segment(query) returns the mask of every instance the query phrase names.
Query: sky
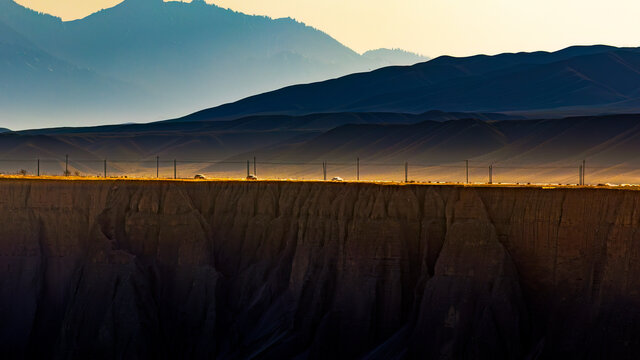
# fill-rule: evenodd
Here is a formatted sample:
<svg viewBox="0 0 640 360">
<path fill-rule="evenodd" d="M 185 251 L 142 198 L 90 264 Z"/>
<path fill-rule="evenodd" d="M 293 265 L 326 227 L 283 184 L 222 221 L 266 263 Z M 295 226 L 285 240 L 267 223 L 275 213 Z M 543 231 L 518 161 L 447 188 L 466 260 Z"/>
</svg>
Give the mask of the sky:
<svg viewBox="0 0 640 360">
<path fill-rule="evenodd" d="M 504 52 L 545 50 L 551 51 L 574 45 L 605 44 L 619 46 L 640 46 L 640 27 L 636 24 L 640 14 L 640 1 L 634 0 L 392 0 L 207 0 L 207 2 L 249 14 L 266 15 L 275 18 L 290 17 L 324 31 L 347 46 L 358 52 L 379 48 L 400 48 L 428 56 L 448 55 L 461 56 L 479 54 L 494 54 Z M 70 20 L 80 18 L 103 8 L 114 6 L 121 0 L 16 0 L 20 4 Z"/>
</svg>

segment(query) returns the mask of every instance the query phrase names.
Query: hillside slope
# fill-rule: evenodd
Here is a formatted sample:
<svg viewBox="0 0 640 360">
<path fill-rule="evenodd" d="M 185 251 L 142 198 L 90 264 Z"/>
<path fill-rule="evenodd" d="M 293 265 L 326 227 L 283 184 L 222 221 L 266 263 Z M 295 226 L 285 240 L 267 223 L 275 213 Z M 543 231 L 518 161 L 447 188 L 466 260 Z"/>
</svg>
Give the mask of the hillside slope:
<svg viewBox="0 0 640 360">
<path fill-rule="evenodd" d="M 389 67 L 366 73 L 353 74 L 341 78 L 310 84 L 298 85 L 247 98 L 237 102 L 201 111 L 193 115 L 199 118 L 229 118 L 251 114 L 301 114 L 318 112 L 369 111 L 419 113 L 431 110 L 492 112 L 546 110 L 552 115 L 554 110 L 564 114 L 569 109 L 578 114 L 588 112 L 595 115 L 604 112 L 637 111 L 640 97 L 640 50 L 633 48 L 616 48 L 604 46 L 573 47 L 552 53 L 539 52 L 533 53 L 503 54 L 494 56 L 475 56 L 464 58 L 440 57 L 427 62 L 407 67 Z"/>
</svg>

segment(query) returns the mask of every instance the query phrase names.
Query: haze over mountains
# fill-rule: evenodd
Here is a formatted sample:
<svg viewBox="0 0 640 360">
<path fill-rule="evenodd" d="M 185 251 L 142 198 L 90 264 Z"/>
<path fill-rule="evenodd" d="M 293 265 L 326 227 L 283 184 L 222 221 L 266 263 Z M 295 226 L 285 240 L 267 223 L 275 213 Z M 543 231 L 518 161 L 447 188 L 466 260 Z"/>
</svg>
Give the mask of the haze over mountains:
<svg viewBox="0 0 640 360">
<path fill-rule="evenodd" d="M 50 123 L 55 120 L 84 117 L 92 113 L 111 114 L 114 103 L 130 103 L 131 99 L 150 100 L 141 98 L 135 86 L 96 73 L 95 71 L 83 68 L 51 55 L 40 49 L 25 37 L 19 34 L 0 21 L 0 96 L 0 125 L 12 127 L 23 127 L 31 124 Z M 139 103 L 141 109 L 144 103 Z"/>
<path fill-rule="evenodd" d="M 357 156 L 367 163 L 412 164 L 461 164 L 465 159 L 481 165 L 483 178 L 489 164 L 532 167 L 559 165 L 562 181 L 574 181 L 577 164 L 586 158 L 592 171 L 597 167 L 601 178 L 611 182 L 623 173 L 633 177 L 639 164 L 634 149 L 640 146 L 639 115 L 618 115 L 563 118 L 564 113 L 640 112 L 635 106 L 639 92 L 640 76 L 640 50 L 601 46 L 569 48 L 555 53 L 508 54 L 462 58 L 443 57 L 408 67 L 389 67 L 366 73 L 359 73 L 328 81 L 285 88 L 169 121 L 93 127 L 39 129 L 1 135 L 0 152 L 5 159 L 58 159 L 52 171 L 59 171 L 59 160 L 68 154 L 74 159 L 90 160 L 84 164 L 75 163 L 76 168 L 91 174 L 100 171 L 103 159 L 155 162 L 155 157 L 193 161 L 187 173 L 199 172 L 213 174 L 230 169 L 213 162 L 224 161 L 242 165 L 232 165 L 235 176 L 241 176 L 245 161 L 256 156 L 263 162 L 278 164 L 290 162 L 312 166 L 296 173 L 299 177 L 317 173 L 316 164 L 325 161 L 348 164 L 338 175 L 345 176 Z M 468 111 L 447 112 L 422 110 L 447 106 Z M 394 170 L 376 170 L 381 177 L 401 173 Z M 4 163 L 2 171 L 14 171 L 15 163 Z M 555 117 L 549 120 L 526 120 L 528 116 Z M 432 169 L 422 177 L 426 179 L 435 176 Z M 536 171 L 537 175 L 550 176 L 548 172 Z"/>
<path fill-rule="evenodd" d="M 58 124 L 92 124 L 158 120 L 192 112 L 196 110 L 287 85 L 326 79 L 358 71 L 365 71 L 392 64 L 407 64 L 426 59 L 413 54 L 397 50 L 379 50 L 359 55 L 322 32 L 290 19 L 275 19 L 246 15 L 196 1 L 190 4 L 157 0 L 127 0 L 114 7 L 75 21 L 63 22 L 58 18 L 29 10 L 9 0 L 0 0 L 0 72 L 3 76 L 0 115 L 5 126 L 24 128 L 27 121 L 33 128 Z"/>
<path fill-rule="evenodd" d="M 228 120 L 250 115 L 301 115 L 319 113 L 367 113 L 376 112 L 418 114 L 434 110 L 450 112 L 504 112 L 536 118 L 640 111 L 640 51 L 636 48 L 593 46 L 572 47 L 556 52 L 519 53 L 459 58 L 444 56 L 423 63 L 420 56 L 400 50 L 377 49 L 358 55 L 322 32 L 291 20 L 249 16 L 197 1 L 190 4 L 155 0 L 129 0 L 80 20 L 68 22 L 29 10 L 9 0 L 0 0 L 0 73 L 3 77 L 0 113 L 4 126 L 11 128 L 35 128 L 63 124 L 95 125 L 109 123 L 144 122 L 178 117 L 205 108 L 210 108 L 177 120 Z M 298 84 L 215 107 L 211 106 L 290 84 Z M 389 64 L 415 64 L 411 66 L 394 66 L 368 71 Z M 324 80 L 346 74 L 340 78 Z"/>
</svg>

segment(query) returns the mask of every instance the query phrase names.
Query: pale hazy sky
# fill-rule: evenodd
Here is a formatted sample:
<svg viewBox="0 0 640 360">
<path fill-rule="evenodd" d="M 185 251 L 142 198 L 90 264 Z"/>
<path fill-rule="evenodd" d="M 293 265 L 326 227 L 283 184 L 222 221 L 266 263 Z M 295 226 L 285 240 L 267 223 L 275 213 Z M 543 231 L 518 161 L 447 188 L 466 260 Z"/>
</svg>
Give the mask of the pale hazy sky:
<svg viewBox="0 0 640 360">
<path fill-rule="evenodd" d="M 572 45 L 604 44 L 620 46 L 640 46 L 640 0 L 386 0 L 206 0 L 219 6 L 251 14 L 267 15 L 274 18 L 291 17 L 324 31 L 349 47 L 359 52 L 382 47 L 401 48 L 430 56 L 446 54 L 454 55 L 493 54 L 508 51 L 555 50 Z M 17 0 L 20 4 L 70 20 L 83 17 L 102 8 L 113 6 L 122 0 Z"/>
</svg>

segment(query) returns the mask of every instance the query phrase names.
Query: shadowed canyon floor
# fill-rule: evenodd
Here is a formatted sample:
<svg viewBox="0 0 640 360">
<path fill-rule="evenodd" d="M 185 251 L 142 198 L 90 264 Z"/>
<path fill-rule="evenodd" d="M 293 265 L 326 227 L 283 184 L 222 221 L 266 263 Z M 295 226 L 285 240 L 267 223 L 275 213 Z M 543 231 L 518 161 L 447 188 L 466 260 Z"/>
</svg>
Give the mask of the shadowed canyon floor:
<svg viewBox="0 0 640 360">
<path fill-rule="evenodd" d="M 633 358 L 640 350 L 640 233 L 640 191 L 614 189 L 408 185 L 401 186 L 360 183 L 276 182 L 75 181 L 0 179 L 0 218 L 0 351 L 4 358 L 98 359 L 103 358 L 366 358 L 370 359 L 415 358 L 451 359 L 470 358 L 515 359 L 554 358 Z"/>
</svg>

